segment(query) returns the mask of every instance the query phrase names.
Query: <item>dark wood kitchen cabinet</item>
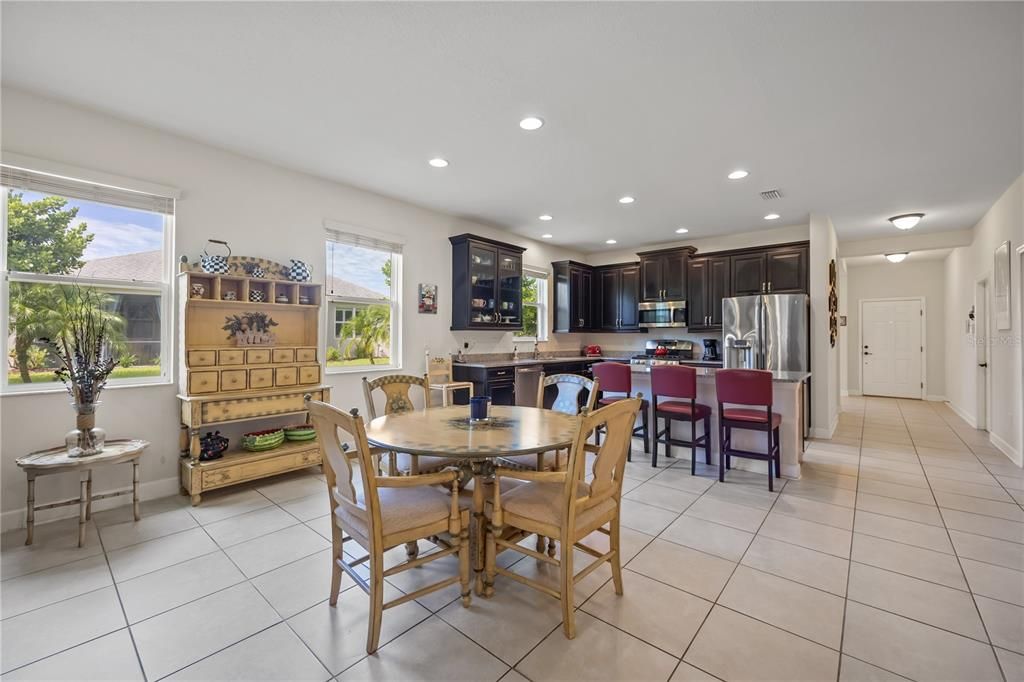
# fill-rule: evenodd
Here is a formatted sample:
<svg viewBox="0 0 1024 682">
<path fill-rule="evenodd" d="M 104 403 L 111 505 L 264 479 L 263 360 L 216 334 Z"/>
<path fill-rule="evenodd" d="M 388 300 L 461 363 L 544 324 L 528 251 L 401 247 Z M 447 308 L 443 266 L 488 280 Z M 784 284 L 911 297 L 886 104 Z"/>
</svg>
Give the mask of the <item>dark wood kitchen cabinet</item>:
<svg viewBox="0 0 1024 682">
<path fill-rule="evenodd" d="M 704 331 L 720 329 L 722 322 L 722 300 L 730 295 L 730 271 L 731 259 L 727 256 L 704 256 L 691 258 L 688 263 L 687 284 L 688 329 L 694 331 Z"/>
<path fill-rule="evenodd" d="M 754 295 L 764 293 L 808 293 L 808 247 L 804 245 L 791 245 L 789 246 L 764 248 L 735 254 L 731 256 L 731 295 L 736 296 Z"/>
<path fill-rule="evenodd" d="M 573 261 L 552 262 L 554 285 L 553 299 L 554 313 L 554 332 L 565 333 L 592 331 L 597 326 L 595 322 L 594 285 L 594 267 Z"/>
<path fill-rule="evenodd" d="M 524 248 L 469 234 L 449 237 L 452 247 L 452 317 L 451 330 L 488 330 L 517 331 L 523 328 L 522 305 L 522 256 Z"/>
<path fill-rule="evenodd" d="M 640 259 L 640 300 L 644 302 L 675 301 L 687 299 L 687 262 L 695 251 L 693 247 L 676 248 L 637 253 Z"/>
<path fill-rule="evenodd" d="M 626 263 L 595 268 L 595 277 L 597 297 L 596 309 L 598 313 L 597 323 L 601 330 L 615 332 L 640 331 L 639 323 L 640 267 L 638 263 Z"/>
</svg>

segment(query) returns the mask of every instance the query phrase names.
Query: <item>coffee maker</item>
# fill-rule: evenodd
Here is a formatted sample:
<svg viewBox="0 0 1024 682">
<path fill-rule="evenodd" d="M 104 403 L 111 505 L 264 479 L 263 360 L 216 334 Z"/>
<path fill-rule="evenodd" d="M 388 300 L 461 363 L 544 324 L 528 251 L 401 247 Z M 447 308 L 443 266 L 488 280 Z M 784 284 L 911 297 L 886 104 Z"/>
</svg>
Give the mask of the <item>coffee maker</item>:
<svg viewBox="0 0 1024 682">
<path fill-rule="evenodd" d="M 703 339 L 704 352 L 702 360 L 707 361 L 720 361 L 721 359 L 718 348 L 718 339 L 712 339 Z"/>
</svg>

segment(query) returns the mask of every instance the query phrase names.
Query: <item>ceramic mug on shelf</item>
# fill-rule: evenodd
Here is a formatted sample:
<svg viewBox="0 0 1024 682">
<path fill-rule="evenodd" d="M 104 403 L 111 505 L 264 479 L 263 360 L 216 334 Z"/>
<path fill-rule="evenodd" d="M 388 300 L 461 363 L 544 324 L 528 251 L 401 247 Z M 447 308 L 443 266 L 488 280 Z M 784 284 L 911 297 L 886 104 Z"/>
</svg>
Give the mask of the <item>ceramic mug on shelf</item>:
<svg viewBox="0 0 1024 682">
<path fill-rule="evenodd" d="M 204 284 L 199 282 L 193 282 L 191 285 L 191 298 L 204 298 L 206 288 Z"/>
<path fill-rule="evenodd" d="M 237 293 L 234 291 L 225 291 L 222 295 L 222 300 L 229 301 L 237 301 Z"/>
</svg>

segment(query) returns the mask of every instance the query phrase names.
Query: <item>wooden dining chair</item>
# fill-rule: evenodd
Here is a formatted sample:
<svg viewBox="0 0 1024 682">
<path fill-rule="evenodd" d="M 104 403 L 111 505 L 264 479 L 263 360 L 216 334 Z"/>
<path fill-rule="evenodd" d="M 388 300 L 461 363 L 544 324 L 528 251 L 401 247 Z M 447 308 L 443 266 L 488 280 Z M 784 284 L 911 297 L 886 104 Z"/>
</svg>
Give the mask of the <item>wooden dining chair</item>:
<svg viewBox="0 0 1024 682">
<path fill-rule="evenodd" d="M 450 355 L 439 357 L 432 357 L 428 348 L 425 352 L 426 368 L 426 376 L 428 384 L 428 391 L 436 390 L 441 392 L 441 406 L 446 407 L 452 404 L 455 390 L 468 390 L 469 398 L 473 397 L 473 383 L 469 381 L 455 381 L 453 375 L 453 363 Z"/>
<path fill-rule="evenodd" d="M 493 486 L 493 504 L 487 529 L 485 565 L 485 594 L 492 595 L 495 575 L 501 575 L 525 584 L 560 600 L 565 637 L 574 639 L 574 586 L 606 561 L 610 564 L 616 594 L 623 594 L 620 552 L 620 500 L 627 451 L 641 403 L 640 399 L 623 399 L 593 412 L 586 412 L 581 415 L 565 471 L 528 471 L 497 467 L 494 479 L 511 478 L 526 481 L 505 494 L 500 485 Z M 558 590 L 498 566 L 495 557 L 499 550 L 513 550 L 558 567 L 560 577 Z M 559 538 L 562 550 L 560 560 L 517 544 L 531 534 Z M 609 550 L 603 553 L 582 543 L 582 539 L 596 531 L 609 535 Z M 578 572 L 574 572 L 573 560 L 574 548 L 594 557 L 594 561 Z M 602 445 L 591 445 L 586 440 L 599 427 L 605 428 L 606 436 Z M 588 468 L 588 452 L 597 455 Z M 588 469 L 594 476 L 587 482 Z"/>
<path fill-rule="evenodd" d="M 370 605 L 366 651 L 371 654 L 377 650 L 384 611 L 456 583 L 460 584 L 463 607 L 470 604 L 468 512 L 459 510 L 458 496 L 449 494 L 442 486 L 457 491 L 459 474 L 453 470 L 420 475 L 382 476 L 377 474 L 372 462 L 373 453 L 367 441 L 363 420 L 354 409 L 348 414 L 325 403 L 307 399 L 306 405 L 317 432 L 328 489 L 332 522 L 332 573 L 329 602 L 332 607 L 337 605 L 343 571 L 370 596 Z M 384 602 L 384 578 L 453 555 L 458 557 L 458 573 L 388 602 Z M 390 548 L 429 538 L 440 550 L 388 568 L 384 566 L 383 554 Z M 363 548 L 367 556 L 348 562 L 343 553 L 343 539 L 346 532 L 350 539 Z M 369 580 L 365 579 L 356 571 L 356 567 L 368 562 Z M 362 484 L 357 486 L 354 477 Z"/>
<path fill-rule="evenodd" d="M 374 392 L 378 391 L 383 394 L 383 414 L 387 415 L 410 411 L 415 409 L 411 393 L 415 386 L 422 395 L 424 410 L 431 407 L 430 385 L 428 375 L 421 376 L 403 375 L 386 375 L 372 380 L 362 379 L 367 412 L 371 421 L 379 416 L 376 408 Z M 461 460 L 444 457 L 433 457 L 392 452 L 387 454 L 387 471 L 389 475 L 430 473 L 458 464 Z"/>
</svg>

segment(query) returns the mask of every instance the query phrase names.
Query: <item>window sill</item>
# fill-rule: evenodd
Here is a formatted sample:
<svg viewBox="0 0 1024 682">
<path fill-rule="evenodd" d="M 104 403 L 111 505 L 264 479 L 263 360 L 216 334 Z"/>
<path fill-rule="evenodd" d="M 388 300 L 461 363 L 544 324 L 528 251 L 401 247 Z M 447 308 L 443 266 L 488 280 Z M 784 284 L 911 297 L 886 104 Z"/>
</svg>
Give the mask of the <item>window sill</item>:
<svg viewBox="0 0 1024 682">
<path fill-rule="evenodd" d="M 34 396 L 50 394 L 67 394 L 67 389 L 62 385 L 49 384 L 35 388 L 25 388 L 13 389 L 9 387 L 0 392 L 0 397 L 5 398 L 23 396 Z M 103 390 L 104 392 L 114 390 L 158 387 L 174 385 L 174 381 L 169 378 L 160 378 L 153 381 L 146 381 L 112 384 L 108 384 Z"/>
<path fill-rule="evenodd" d="M 402 371 L 401 365 L 358 365 L 360 366 L 342 367 L 327 367 L 325 371 L 325 375 L 341 375 L 360 374 L 384 372 L 389 372 L 393 373 Z"/>
</svg>

